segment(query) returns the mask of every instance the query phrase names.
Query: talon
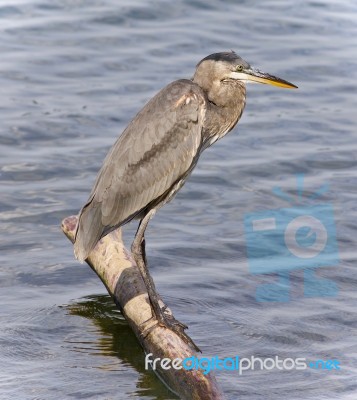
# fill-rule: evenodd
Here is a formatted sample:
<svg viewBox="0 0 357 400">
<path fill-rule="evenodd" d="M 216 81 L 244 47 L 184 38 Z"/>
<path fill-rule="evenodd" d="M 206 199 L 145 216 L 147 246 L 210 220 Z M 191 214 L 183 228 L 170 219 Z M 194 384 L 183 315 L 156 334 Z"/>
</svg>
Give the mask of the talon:
<svg viewBox="0 0 357 400">
<path fill-rule="evenodd" d="M 187 325 L 186 325 L 175 319 L 172 315 L 168 316 L 167 313 L 165 316 L 163 313 L 159 316 L 156 316 L 159 324 L 160 325 L 174 332 L 187 344 L 192 346 L 197 352 L 202 352 L 199 348 L 193 341 L 184 331 L 184 330 L 188 328 Z"/>
</svg>

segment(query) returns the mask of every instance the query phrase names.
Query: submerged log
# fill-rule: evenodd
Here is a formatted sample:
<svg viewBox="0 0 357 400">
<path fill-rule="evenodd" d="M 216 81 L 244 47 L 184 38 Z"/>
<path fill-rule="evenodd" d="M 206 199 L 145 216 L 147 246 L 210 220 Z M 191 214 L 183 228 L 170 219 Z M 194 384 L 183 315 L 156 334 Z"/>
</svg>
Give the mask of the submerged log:
<svg viewBox="0 0 357 400">
<path fill-rule="evenodd" d="M 138 269 L 131 255 L 123 245 L 120 228 L 101 239 L 86 261 L 102 281 L 114 301 L 121 311 L 143 348 L 146 354 L 152 353 L 151 359 L 158 358 L 162 359 L 167 358 L 171 360 L 178 358 L 182 360 L 191 357 L 200 358 L 192 345 L 174 332 L 158 324 L 157 320 L 153 318 L 152 312 L 145 286 Z M 155 372 L 168 387 L 182 399 L 193 400 L 219 400 L 224 398 L 218 387 L 216 380 L 212 372 L 205 375 L 201 369 L 165 369 L 157 362 Z M 62 220 L 62 229 L 65 234 L 73 243 L 77 217 L 72 216 Z M 171 311 L 167 310 L 171 315 Z"/>
</svg>

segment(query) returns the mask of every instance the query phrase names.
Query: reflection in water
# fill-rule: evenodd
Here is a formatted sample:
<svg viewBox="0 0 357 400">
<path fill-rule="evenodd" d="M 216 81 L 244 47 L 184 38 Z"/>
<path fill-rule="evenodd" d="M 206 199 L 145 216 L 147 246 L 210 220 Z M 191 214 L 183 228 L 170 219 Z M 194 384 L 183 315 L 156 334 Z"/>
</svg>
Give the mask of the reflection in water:
<svg viewBox="0 0 357 400">
<path fill-rule="evenodd" d="M 116 309 L 112 299 L 109 295 L 94 295 L 84 298 L 80 302 L 69 304 L 66 308 L 70 314 L 86 318 L 92 321 L 94 325 L 97 329 L 92 333 L 93 339 L 88 341 L 82 338 L 74 339 L 67 339 L 65 342 L 71 351 L 89 354 L 91 356 L 105 356 L 110 358 L 110 361 L 98 364 L 94 358 L 90 367 L 113 371 L 121 371 L 123 367 L 130 367 L 135 369 L 139 375 L 137 383 L 137 390 L 136 394 L 145 398 L 152 396 L 159 400 L 177 399 L 169 390 L 165 388 L 153 372 L 145 370 L 144 359 L 145 355 L 140 345 L 132 331 L 118 309 Z"/>
</svg>

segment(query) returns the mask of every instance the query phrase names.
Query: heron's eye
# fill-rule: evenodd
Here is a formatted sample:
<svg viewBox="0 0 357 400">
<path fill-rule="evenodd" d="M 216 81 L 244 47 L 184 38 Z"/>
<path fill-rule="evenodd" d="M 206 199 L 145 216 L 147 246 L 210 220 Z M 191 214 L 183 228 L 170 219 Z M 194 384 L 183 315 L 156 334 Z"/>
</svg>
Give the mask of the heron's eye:
<svg viewBox="0 0 357 400">
<path fill-rule="evenodd" d="M 243 65 L 239 65 L 236 67 L 236 71 L 238 72 L 242 72 L 244 68 Z"/>
</svg>

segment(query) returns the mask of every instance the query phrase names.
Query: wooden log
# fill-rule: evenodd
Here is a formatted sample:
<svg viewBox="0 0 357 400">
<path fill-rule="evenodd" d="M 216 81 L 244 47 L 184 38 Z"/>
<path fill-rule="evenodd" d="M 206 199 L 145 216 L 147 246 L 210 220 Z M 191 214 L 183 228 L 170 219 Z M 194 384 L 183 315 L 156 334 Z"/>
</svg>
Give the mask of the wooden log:
<svg viewBox="0 0 357 400">
<path fill-rule="evenodd" d="M 190 357 L 200 358 L 192 345 L 174 332 L 158 324 L 157 320 L 153 318 L 152 312 L 145 286 L 138 269 L 132 257 L 123 245 L 120 228 L 101 239 L 86 261 L 102 281 L 114 301 L 121 311 L 143 348 L 146 354 L 152 353 L 152 359 L 158 358 L 162 359 L 167 358 L 171 360 L 178 358 L 183 360 Z M 216 380 L 212 372 L 205 375 L 201 369 L 165 369 L 157 362 L 155 372 L 168 388 L 182 399 L 189 400 L 220 400 L 224 398 L 218 387 Z M 75 215 L 62 220 L 62 229 L 66 236 L 73 242 L 77 219 Z M 171 311 L 167 311 L 172 315 Z"/>
</svg>

